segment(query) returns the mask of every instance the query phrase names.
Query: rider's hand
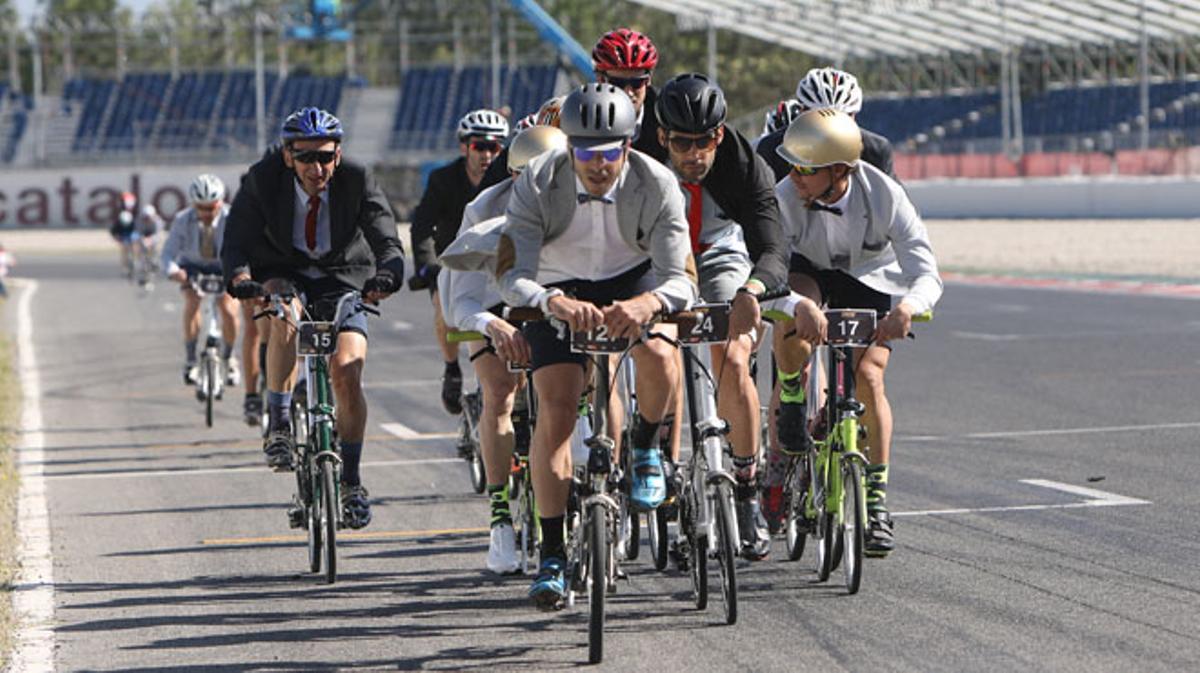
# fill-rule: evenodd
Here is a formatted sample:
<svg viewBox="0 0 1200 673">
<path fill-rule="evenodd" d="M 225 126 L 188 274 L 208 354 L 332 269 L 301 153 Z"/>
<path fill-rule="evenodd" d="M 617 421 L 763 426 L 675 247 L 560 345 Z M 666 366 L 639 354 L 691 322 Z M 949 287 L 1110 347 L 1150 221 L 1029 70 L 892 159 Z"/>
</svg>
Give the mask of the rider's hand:
<svg viewBox="0 0 1200 673">
<path fill-rule="evenodd" d="M 642 327 L 651 321 L 655 314 L 661 310 L 662 304 L 656 296 L 650 293 L 646 293 L 628 300 L 616 302 L 603 309 L 604 321 L 611 335 L 615 337 L 637 338 L 641 333 Z"/>
<path fill-rule="evenodd" d="M 585 332 L 593 329 L 604 322 L 604 313 L 592 303 L 580 301 L 564 296 L 556 296 L 549 299 L 547 306 L 551 315 L 567 323 L 571 330 L 577 332 Z"/>
<path fill-rule="evenodd" d="M 504 360 L 525 366 L 529 361 L 531 354 L 530 346 L 518 329 L 503 319 L 497 319 L 489 322 L 486 327 L 485 331 L 497 353 Z"/>
<path fill-rule="evenodd" d="M 731 337 L 736 338 L 749 333 L 761 326 L 761 309 L 756 295 L 751 292 L 737 292 L 732 302 L 729 327 Z"/>
<path fill-rule="evenodd" d="M 187 282 L 187 276 L 186 272 L 182 269 L 176 269 L 169 274 L 168 277 L 171 280 L 182 284 Z"/>
<path fill-rule="evenodd" d="M 266 294 L 266 290 L 262 284 L 252 280 L 247 276 L 240 275 L 233 279 L 227 292 L 236 299 L 252 299 L 261 297 Z"/>
<path fill-rule="evenodd" d="M 394 293 L 398 288 L 399 284 L 395 276 L 392 272 L 384 270 L 379 270 L 375 276 L 367 280 L 364 284 L 362 292 L 367 302 L 374 304 Z"/>
<path fill-rule="evenodd" d="M 429 288 L 433 286 L 441 269 L 440 265 L 434 264 L 429 264 L 419 267 L 409 279 L 408 284 L 410 291 L 415 291 Z"/>
<path fill-rule="evenodd" d="M 811 343 L 816 344 L 823 342 L 827 335 L 827 319 L 816 303 L 805 296 L 795 307 L 794 322 L 797 336 L 802 339 Z"/>
<path fill-rule="evenodd" d="M 876 343 L 882 344 L 890 340 L 901 339 L 909 334 L 911 327 L 913 310 L 907 303 L 900 302 L 880 320 L 876 327 L 875 338 Z"/>
</svg>

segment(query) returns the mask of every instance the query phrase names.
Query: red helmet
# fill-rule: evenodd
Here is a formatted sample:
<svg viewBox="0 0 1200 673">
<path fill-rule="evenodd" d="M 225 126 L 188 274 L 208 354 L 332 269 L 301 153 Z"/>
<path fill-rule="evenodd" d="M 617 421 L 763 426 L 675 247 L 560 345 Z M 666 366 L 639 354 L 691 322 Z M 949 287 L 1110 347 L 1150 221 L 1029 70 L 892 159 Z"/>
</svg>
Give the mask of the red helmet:
<svg viewBox="0 0 1200 673">
<path fill-rule="evenodd" d="M 651 70 L 656 67 L 658 60 L 657 50 L 651 40 L 646 36 L 636 31 L 626 28 L 619 28 L 608 33 L 599 40 L 591 53 L 595 69 L 601 71 L 624 69 L 638 69 Z"/>
</svg>

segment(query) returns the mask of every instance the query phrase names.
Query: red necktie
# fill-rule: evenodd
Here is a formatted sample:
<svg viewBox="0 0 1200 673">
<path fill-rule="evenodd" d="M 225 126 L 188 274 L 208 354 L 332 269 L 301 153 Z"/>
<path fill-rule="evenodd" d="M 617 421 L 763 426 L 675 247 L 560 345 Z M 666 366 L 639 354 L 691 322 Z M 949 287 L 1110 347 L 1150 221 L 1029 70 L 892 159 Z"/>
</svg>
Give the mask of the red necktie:
<svg viewBox="0 0 1200 673">
<path fill-rule="evenodd" d="M 312 251 L 316 249 L 317 245 L 317 218 L 321 203 L 320 195 L 310 196 L 308 203 L 309 207 L 307 213 L 305 223 L 305 239 L 309 250 Z"/>
<path fill-rule="evenodd" d="M 701 252 L 708 247 L 700 243 L 700 235 L 702 227 L 703 191 L 702 185 L 688 182 L 681 182 L 682 187 L 690 193 L 691 197 L 687 216 L 689 224 L 690 236 L 693 254 Z"/>
</svg>

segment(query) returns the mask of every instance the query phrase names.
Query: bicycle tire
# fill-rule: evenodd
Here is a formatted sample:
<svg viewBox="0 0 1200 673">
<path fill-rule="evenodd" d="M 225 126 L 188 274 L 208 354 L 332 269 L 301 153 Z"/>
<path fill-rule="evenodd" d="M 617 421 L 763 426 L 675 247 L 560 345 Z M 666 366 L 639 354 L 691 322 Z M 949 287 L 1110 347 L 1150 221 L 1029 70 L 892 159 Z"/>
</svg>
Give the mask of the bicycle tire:
<svg viewBox="0 0 1200 673">
<path fill-rule="evenodd" d="M 607 592 L 609 548 L 607 514 L 607 508 L 601 503 L 597 502 L 590 506 L 588 526 L 589 544 L 588 554 L 589 634 L 589 663 L 599 663 L 603 657 L 603 646 L 605 615 L 605 605 Z"/>
<path fill-rule="evenodd" d="M 865 552 L 865 488 L 860 465 L 853 461 L 846 461 L 843 468 L 845 489 L 844 488 L 842 534 L 844 554 L 843 569 L 846 587 L 850 595 L 856 594 L 860 589 Z"/>
<path fill-rule="evenodd" d="M 313 496 L 321 490 L 315 482 L 314 476 L 307 460 L 303 460 L 296 470 L 299 499 L 305 511 L 310 572 L 317 573 L 321 571 L 322 556 L 321 500 Z"/>
<path fill-rule="evenodd" d="M 690 569 L 693 586 L 693 599 L 698 610 L 706 610 L 708 601 L 707 552 L 707 535 L 697 535 L 690 541 Z"/>
<path fill-rule="evenodd" d="M 737 543 L 735 530 L 734 497 L 732 487 L 729 483 L 723 482 L 717 485 L 716 529 L 718 562 L 721 578 L 721 585 L 726 625 L 736 624 L 738 616 L 738 594 L 736 574 Z"/>
<path fill-rule="evenodd" d="M 808 488 L 804 486 L 804 476 L 809 470 L 809 457 L 792 459 L 785 480 L 786 496 L 785 537 L 788 561 L 796 561 L 803 557 L 810 524 L 806 522 L 802 531 L 801 521 L 806 520 L 805 504 Z"/>
<path fill-rule="evenodd" d="M 531 480 L 526 477 L 518 482 L 520 490 L 518 499 L 519 519 L 521 528 L 519 540 L 521 551 L 522 573 L 529 573 L 532 568 L 531 560 L 537 557 L 538 539 L 538 524 Z"/>
<path fill-rule="evenodd" d="M 213 426 L 213 405 L 216 392 L 216 375 L 217 375 L 214 358 L 209 357 L 205 357 L 205 414 L 206 426 L 210 428 Z"/>
<path fill-rule="evenodd" d="M 647 513 L 648 546 L 655 569 L 661 571 L 666 569 L 669 557 L 669 541 L 667 527 L 667 518 L 661 507 Z"/>
<path fill-rule="evenodd" d="M 480 446 L 476 443 L 472 442 L 472 454 L 469 464 L 470 477 L 473 490 L 475 494 L 482 494 L 486 488 L 487 482 L 485 468 Z"/>
<path fill-rule="evenodd" d="M 325 567 L 325 581 L 328 585 L 336 582 L 337 570 L 336 560 L 337 514 L 338 503 L 333 461 L 325 458 L 320 464 L 322 509 L 321 513 L 322 543 L 323 560 Z"/>
<path fill-rule="evenodd" d="M 834 567 L 835 543 L 836 531 L 833 513 L 827 512 L 826 493 L 827 486 L 826 475 L 829 467 L 826 466 L 825 474 L 817 474 L 814 469 L 811 479 L 812 496 L 816 513 L 814 525 L 814 540 L 816 544 L 816 568 L 819 582 L 827 581 Z"/>
</svg>

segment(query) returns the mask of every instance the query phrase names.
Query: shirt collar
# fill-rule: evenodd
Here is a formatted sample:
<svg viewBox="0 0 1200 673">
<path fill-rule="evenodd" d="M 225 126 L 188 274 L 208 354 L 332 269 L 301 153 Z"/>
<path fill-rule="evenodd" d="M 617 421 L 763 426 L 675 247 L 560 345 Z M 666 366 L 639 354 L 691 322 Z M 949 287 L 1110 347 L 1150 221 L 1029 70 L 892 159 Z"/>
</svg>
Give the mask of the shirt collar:
<svg viewBox="0 0 1200 673">
<path fill-rule="evenodd" d="M 614 203 L 616 202 L 616 196 L 618 191 L 622 187 L 627 175 L 629 168 L 628 156 L 617 180 L 609 190 L 602 196 Z M 589 193 L 578 175 L 574 174 L 576 189 L 576 194 L 587 194 Z"/>
<path fill-rule="evenodd" d="M 310 197 L 304 189 L 299 179 L 294 179 L 293 182 L 296 196 L 303 202 L 307 204 Z M 323 206 L 328 204 L 328 195 L 329 191 L 328 186 L 318 194 Z"/>
</svg>

